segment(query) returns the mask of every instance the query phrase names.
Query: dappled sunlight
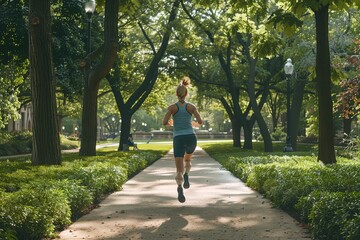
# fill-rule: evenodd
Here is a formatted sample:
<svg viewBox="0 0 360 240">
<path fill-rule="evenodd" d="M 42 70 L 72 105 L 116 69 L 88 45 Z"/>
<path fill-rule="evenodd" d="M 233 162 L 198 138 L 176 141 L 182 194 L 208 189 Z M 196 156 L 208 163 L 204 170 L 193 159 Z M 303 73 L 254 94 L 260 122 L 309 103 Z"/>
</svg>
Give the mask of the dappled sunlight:
<svg viewBox="0 0 360 240">
<path fill-rule="evenodd" d="M 175 179 L 175 165 L 173 159 L 168 156 L 159 160 L 123 185 L 123 190 L 110 195 L 95 209 L 89 214 L 84 216 L 77 222 L 61 233 L 61 239 L 151 239 L 240 239 L 309 239 L 306 231 L 299 226 L 297 222 L 285 213 L 272 207 L 266 199 L 246 186 L 238 179 L 233 176 L 207 155 L 198 150 L 195 155 L 190 176 L 191 188 L 183 190 L 187 201 L 182 204 L 177 201 L 177 195 Z"/>
</svg>

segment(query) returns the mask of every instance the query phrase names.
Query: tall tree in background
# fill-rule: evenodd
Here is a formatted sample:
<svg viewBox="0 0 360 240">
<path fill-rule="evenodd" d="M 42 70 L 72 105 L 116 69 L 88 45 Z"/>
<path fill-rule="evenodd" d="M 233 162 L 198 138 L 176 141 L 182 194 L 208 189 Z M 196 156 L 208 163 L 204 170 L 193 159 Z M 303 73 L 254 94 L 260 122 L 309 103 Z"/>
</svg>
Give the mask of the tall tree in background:
<svg viewBox="0 0 360 240">
<path fill-rule="evenodd" d="M 121 114 L 122 123 L 121 126 L 121 135 L 118 150 L 124 150 L 123 145 L 127 143 L 127 140 L 130 133 L 131 119 L 133 115 L 142 105 L 153 89 L 155 83 L 159 76 L 160 63 L 165 53 L 170 40 L 173 29 L 172 28 L 176 19 L 177 14 L 180 2 L 180 0 L 176 0 L 168 4 L 171 4 L 171 10 L 169 13 L 167 21 L 164 20 L 164 25 L 158 23 L 162 21 L 161 17 L 155 25 L 162 27 L 154 31 L 154 27 L 149 27 L 149 31 L 153 34 L 148 33 L 146 28 L 142 24 L 141 19 L 137 21 L 137 24 L 145 42 L 148 50 L 138 51 L 143 59 L 137 63 L 135 54 L 131 52 L 131 60 L 125 58 L 123 53 L 124 59 L 119 59 L 119 67 L 112 74 L 107 77 L 113 93 L 115 97 L 117 106 Z M 131 85 L 135 85 L 134 80 L 139 80 L 139 76 L 143 79 L 139 85 L 133 91 L 127 99 L 125 97 L 120 90 L 121 81 L 130 83 Z M 120 69 L 127 65 L 127 70 L 131 65 L 126 61 L 130 61 L 135 64 L 133 65 L 134 69 L 130 74 L 125 74 L 124 71 L 120 73 Z M 136 48 L 136 45 L 142 45 L 133 40 L 132 45 L 128 44 L 133 52 Z M 143 55 L 149 55 L 149 65 L 144 68 L 145 57 Z M 157 15 L 160 8 L 155 8 L 155 11 Z M 144 22 L 148 21 L 146 18 Z M 158 49 L 155 48 L 159 45 Z"/>
<path fill-rule="evenodd" d="M 97 49 L 86 56 L 86 58 L 82 63 L 85 73 L 84 93 L 83 102 L 81 134 L 81 140 L 80 155 L 91 156 L 96 155 L 97 122 L 97 97 L 100 81 L 108 74 L 114 63 L 117 55 L 118 47 L 118 21 L 119 1 L 107 0 L 105 4 L 104 43 L 101 48 Z M 96 59 L 99 59 L 96 65 L 90 68 L 91 62 Z"/>
<path fill-rule="evenodd" d="M 33 165 L 44 165 L 61 164 L 61 157 L 59 131 L 56 115 L 57 113 L 56 104 L 54 71 L 52 62 L 51 39 L 50 0 L 29 0 L 29 43 L 30 49 L 29 53 L 30 63 L 30 73 L 33 111 L 33 138 L 32 161 Z"/>
<path fill-rule="evenodd" d="M 315 15 L 316 39 L 316 77 L 318 97 L 319 115 L 319 121 L 318 160 L 326 164 L 331 164 L 336 163 L 335 149 L 334 144 L 333 112 L 333 105 L 331 95 L 332 91 L 331 86 L 332 83 L 331 78 L 331 65 L 329 45 L 329 33 L 328 29 L 329 25 L 329 10 L 330 6 L 335 9 L 346 9 L 352 6 L 360 7 L 360 1 L 344 0 L 321 0 L 323 1 L 306 0 L 302 1 L 292 0 L 290 1 L 283 1 L 289 4 L 293 12 L 294 13 L 299 16 L 303 15 L 306 11 L 311 10 Z"/>
<path fill-rule="evenodd" d="M 336 163 L 334 143 L 333 118 L 333 108 L 331 96 L 331 75 L 329 41 L 328 35 L 329 3 L 324 5 L 321 5 L 313 10 L 315 14 L 316 30 L 316 74 L 319 109 L 319 129 L 318 160 L 328 164 Z"/>
</svg>

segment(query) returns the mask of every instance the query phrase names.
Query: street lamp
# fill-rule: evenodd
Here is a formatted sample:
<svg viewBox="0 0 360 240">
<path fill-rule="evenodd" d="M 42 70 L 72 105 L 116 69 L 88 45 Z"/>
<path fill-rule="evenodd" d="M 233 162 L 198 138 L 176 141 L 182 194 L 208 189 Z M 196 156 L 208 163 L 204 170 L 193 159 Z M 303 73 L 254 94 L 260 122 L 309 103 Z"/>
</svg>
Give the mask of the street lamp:
<svg viewBox="0 0 360 240">
<path fill-rule="evenodd" d="M 88 36 L 87 51 L 88 55 L 91 51 L 91 24 L 92 20 L 91 19 L 93 14 L 95 10 L 96 4 L 95 0 L 90 0 L 85 3 L 85 11 L 87 15 L 88 23 Z"/>
<path fill-rule="evenodd" d="M 287 83 L 287 103 L 286 101 L 287 110 L 286 114 L 287 118 L 287 128 L 286 133 L 287 131 L 286 144 L 284 150 L 284 152 L 292 152 L 293 150 L 292 146 L 291 145 L 291 136 L 290 131 L 291 125 L 290 106 L 290 96 L 291 92 L 290 87 L 290 79 L 293 73 L 294 69 L 294 67 L 290 58 L 288 58 L 286 63 L 284 67 L 284 70 L 286 75 Z"/>
</svg>

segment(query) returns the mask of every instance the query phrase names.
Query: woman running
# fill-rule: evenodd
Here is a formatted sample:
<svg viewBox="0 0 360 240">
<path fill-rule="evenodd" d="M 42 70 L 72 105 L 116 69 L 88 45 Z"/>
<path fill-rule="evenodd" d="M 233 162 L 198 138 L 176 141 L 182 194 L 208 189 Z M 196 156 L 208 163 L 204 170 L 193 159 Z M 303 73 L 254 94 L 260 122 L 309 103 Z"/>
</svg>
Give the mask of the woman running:
<svg viewBox="0 0 360 240">
<path fill-rule="evenodd" d="M 200 126 L 203 122 L 199 113 L 194 105 L 185 101 L 188 94 L 187 87 L 191 87 L 189 77 L 184 77 L 176 89 L 176 94 L 178 98 L 178 102 L 171 104 L 168 108 L 163 121 L 163 124 L 169 126 L 173 126 L 173 146 L 176 168 L 176 175 L 175 179 L 177 184 L 178 200 L 182 203 L 186 201 L 183 191 L 183 187 L 186 189 L 190 187 L 189 178 L 189 174 L 191 167 L 191 157 L 197 145 L 197 140 L 193 126 Z M 192 122 L 192 114 L 195 117 L 197 122 Z M 185 174 L 184 171 L 184 160 L 185 162 Z"/>
</svg>

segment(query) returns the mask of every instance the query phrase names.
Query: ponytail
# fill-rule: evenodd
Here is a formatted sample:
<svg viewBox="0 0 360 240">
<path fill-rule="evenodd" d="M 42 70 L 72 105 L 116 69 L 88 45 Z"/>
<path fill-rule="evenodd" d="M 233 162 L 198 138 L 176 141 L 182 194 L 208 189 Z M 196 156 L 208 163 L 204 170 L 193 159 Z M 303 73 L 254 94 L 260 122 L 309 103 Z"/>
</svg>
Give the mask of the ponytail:
<svg viewBox="0 0 360 240">
<path fill-rule="evenodd" d="M 187 92 L 187 87 L 191 87 L 190 80 L 190 78 L 186 76 L 185 75 L 179 84 L 176 90 L 176 93 L 179 99 L 179 101 L 184 101 L 186 96 L 187 96 L 188 90 Z"/>
</svg>

